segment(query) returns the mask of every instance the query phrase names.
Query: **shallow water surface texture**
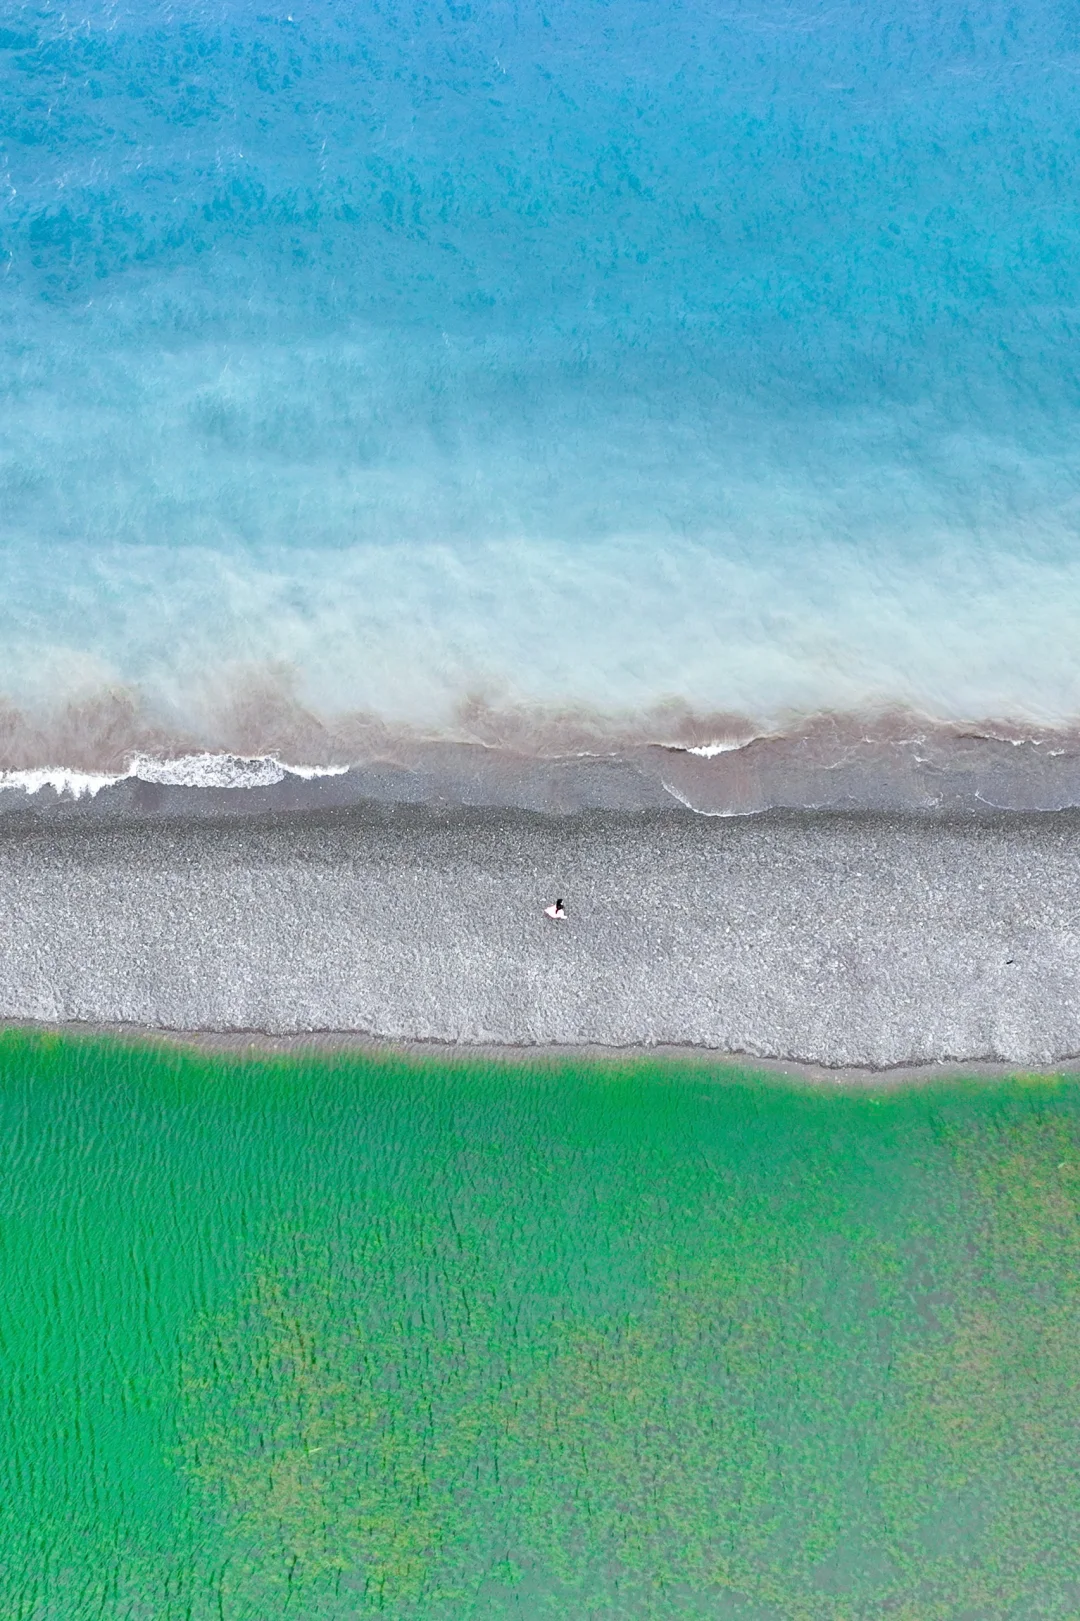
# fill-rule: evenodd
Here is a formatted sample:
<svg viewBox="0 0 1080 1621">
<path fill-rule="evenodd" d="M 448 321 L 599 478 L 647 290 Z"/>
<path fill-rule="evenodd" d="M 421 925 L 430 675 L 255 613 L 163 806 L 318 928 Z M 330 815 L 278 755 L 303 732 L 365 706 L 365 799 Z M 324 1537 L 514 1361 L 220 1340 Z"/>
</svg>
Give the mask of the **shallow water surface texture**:
<svg viewBox="0 0 1080 1621">
<path fill-rule="evenodd" d="M 12 1621 L 77 1621 L 503 1617 L 918 1618 L 1074 1617 L 1080 1605 L 1074 1532 L 1080 1510 L 1080 1085 L 1046 1080 L 823 1094 L 704 1066 L 441 1064 L 384 1058 L 241 1059 L 10 1034 L 0 1040 L 0 1343 L 3 1347 L 0 1609 Z"/>
</svg>

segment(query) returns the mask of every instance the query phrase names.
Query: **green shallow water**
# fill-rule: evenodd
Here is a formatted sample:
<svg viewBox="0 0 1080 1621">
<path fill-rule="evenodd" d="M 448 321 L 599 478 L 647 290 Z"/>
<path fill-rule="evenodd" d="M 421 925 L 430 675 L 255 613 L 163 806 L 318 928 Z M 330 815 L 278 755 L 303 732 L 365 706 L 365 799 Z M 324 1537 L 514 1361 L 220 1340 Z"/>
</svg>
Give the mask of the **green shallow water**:
<svg viewBox="0 0 1080 1621">
<path fill-rule="evenodd" d="M 1076 1528 L 1080 1520 L 1080 1088 L 1074 1081 L 955 1084 L 880 1094 L 820 1092 L 703 1067 L 434 1063 L 358 1057 L 253 1060 L 12 1034 L 0 1038 L 3 1175 L 0 1181 L 0 1613 L 7 1621 L 389 1616 L 459 1621 L 472 1617 L 990 1618 L 1080 1615 Z"/>
</svg>

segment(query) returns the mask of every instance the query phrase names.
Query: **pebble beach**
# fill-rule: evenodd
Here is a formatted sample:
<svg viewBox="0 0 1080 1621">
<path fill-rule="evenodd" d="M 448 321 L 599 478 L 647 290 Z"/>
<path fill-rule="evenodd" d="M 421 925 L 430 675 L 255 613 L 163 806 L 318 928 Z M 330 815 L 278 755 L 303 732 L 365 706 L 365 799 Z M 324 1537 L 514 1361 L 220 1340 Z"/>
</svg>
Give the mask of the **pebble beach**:
<svg viewBox="0 0 1080 1621">
<path fill-rule="evenodd" d="M 0 1019 L 58 1024 L 126 1025 L 157 1031 L 362 1036 L 384 1041 L 517 1047 L 686 1048 L 831 1068 L 876 1069 L 972 1061 L 1048 1067 L 1080 1052 L 1080 813 L 967 817 L 772 814 L 750 818 L 705 818 L 676 811 L 547 816 L 520 812 L 372 806 L 305 816 L 89 823 L 9 815 L 0 829 Z M 553 924 L 542 911 L 557 895 L 567 900 L 567 920 Z"/>
</svg>

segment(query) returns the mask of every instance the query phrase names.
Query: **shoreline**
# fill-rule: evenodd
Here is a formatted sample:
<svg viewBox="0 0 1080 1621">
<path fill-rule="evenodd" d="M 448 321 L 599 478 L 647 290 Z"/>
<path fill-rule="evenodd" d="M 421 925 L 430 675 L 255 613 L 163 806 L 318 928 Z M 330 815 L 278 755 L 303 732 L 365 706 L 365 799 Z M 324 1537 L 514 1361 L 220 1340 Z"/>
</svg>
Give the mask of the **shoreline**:
<svg viewBox="0 0 1080 1621">
<path fill-rule="evenodd" d="M 474 738 L 425 736 L 367 722 L 352 738 L 326 731 L 273 738 L 252 733 L 229 750 L 180 748 L 170 753 L 164 735 L 143 737 L 139 747 L 75 747 L 79 764 L 63 764 L 72 746 L 35 734 L 29 753 L 9 737 L 0 752 L 0 817 L 84 822 L 238 818 L 348 810 L 370 803 L 519 811 L 565 816 L 591 812 L 664 811 L 731 818 L 772 812 L 981 814 L 1051 812 L 1080 807 L 1080 723 L 1053 726 L 986 721 L 962 724 L 899 710 L 886 714 L 820 713 L 776 729 L 738 716 L 696 716 L 678 709 L 621 729 L 604 716 L 476 713 Z"/>
<path fill-rule="evenodd" d="M 688 812 L 595 812 L 569 818 L 522 812 L 371 805 L 314 816 L 128 823 L 2 819 L 0 836 L 0 1021 L 179 1032 L 259 1032 L 252 1040 L 363 1040 L 444 1050 L 656 1056 L 670 1050 L 721 1060 L 828 1072 L 969 1069 L 972 1064 L 1050 1071 L 1080 1054 L 1080 813 L 961 817 L 773 813 L 742 819 L 699 818 Z M 555 895 L 567 896 L 569 919 L 552 925 L 541 911 Z"/>
<path fill-rule="evenodd" d="M 0 1038 L 10 1033 L 50 1037 L 74 1044 L 104 1040 L 136 1048 L 197 1053 L 226 1058 L 330 1059 L 355 1055 L 377 1059 L 434 1060 L 453 1068 L 484 1061 L 537 1069 L 585 1064 L 600 1070 L 648 1064 L 683 1072 L 703 1072 L 717 1082 L 749 1076 L 831 1090 L 894 1090 L 903 1087 L 967 1081 L 1054 1080 L 1080 1076 L 1080 1053 L 1049 1065 L 1023 1066 L 985 1059 L 883 1067 L 824 1065 L 688 1045 L 641 1046 L 470 1044 L 419 1040 L 389 1041 L 360 1031 L 311 1031 L 282 1036 L 258 1030 L 180 1030 L 116 1023 L 19 1021 L 4 1019 L 0 1021 Z"/>
</svg>

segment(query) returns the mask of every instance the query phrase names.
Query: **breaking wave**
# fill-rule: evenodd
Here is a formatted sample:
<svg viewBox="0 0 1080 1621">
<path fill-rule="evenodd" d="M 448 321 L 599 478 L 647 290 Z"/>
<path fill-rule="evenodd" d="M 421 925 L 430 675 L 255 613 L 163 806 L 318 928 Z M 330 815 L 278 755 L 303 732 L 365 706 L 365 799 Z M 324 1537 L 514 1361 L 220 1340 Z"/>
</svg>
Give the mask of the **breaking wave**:
<svg viewBox="0 0 1080 1621">
<path fill-rule="evenodd" d="M 306 734 L 291 716 L 292 751 L 192 749 L 158 731 L 154 753 L 132 747 L 125 753 L 114 727 L 110 769 L 43 763 L 0 768 L 0 807 L 6 812 L 31 803 L 45 810 L 91 801 L 116 814 L 236 813 L 340 807 L 366 800 L 511 808 L 566 813 L 592 809 L 685 810 L 708 815 L 745 815 L 771 810 L 1057 810 L 1080 805 L 1080 728 L 1036 728 L 996 723 L 960 727 L 899 710 L 874 716 L 819 713 L 785 728 L 768 729 L 734 716 L 698 716 L 675 704 L 631 724 L 598 714 L 512 711 L 501 715 L 478 704 L 460 716 L 456 735 L 441 737 L 357 715 Z"/>
</svg>

